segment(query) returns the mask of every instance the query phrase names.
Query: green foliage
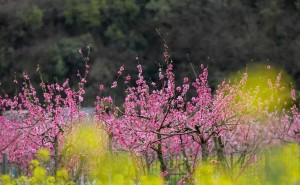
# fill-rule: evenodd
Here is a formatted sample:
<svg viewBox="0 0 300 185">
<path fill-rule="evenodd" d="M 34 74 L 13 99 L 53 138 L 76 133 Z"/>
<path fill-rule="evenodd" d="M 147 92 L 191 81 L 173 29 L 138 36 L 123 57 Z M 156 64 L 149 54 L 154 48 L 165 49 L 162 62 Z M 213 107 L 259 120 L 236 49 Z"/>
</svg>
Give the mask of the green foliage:
<svg viewBox="0 0 300 185">
<path fill-rule="evenodd" d="M 66 73 L 68 70 L 65 62 L 64 61 L 64 60 L 59 47 L 56 45 L 55 45 L 52 50 L 50 56 L 50 62 L 55 66 L 51 68 L 53 68 L 55 72 L 54 73 L 56 77 L 60 78 L 64 77 Z"/>
<path fill-rule="evenodd" d="M 84 63 L 82 58 L 78 52 L 78 49 L 86 47 L 87 43 L 91 45 L 93 52 L 97 51 L 96 50 L 96 47 L 94 43 L 93 38 L 90 34 L 85 34 L 75 38 L 71 38 L 67 37 L 63 38 L 54 46 L 50 52 L 50 61 L 49 61 L 52 65 L 54 69 L 53 69 L 52 73 L 55 73 L 49 78 L 57 77 L 60 81 L 64 78 L 68 78 L 71 80 L 71 84 L 76 81 L 77 77 L 76 76 L 78 72 L 79 69 L 83 69 L 85 64 Z"/>
<path fill-rule="evenodd" d="M 79 11 L 80 16 L 78 21 L 79 25 L 82 25 L 83 27 L 90 28 L 98 28 L 101 24 L 101 13 L 100 11 L 103 6 L 103 4 L 102 6 L 103 1 L 95 0 L 90 0 L 90 3 L 85 5 L 86 6 L 81 6 L 81 10 L 80 8 Z"/>
<path fill-rule="evenodd" d="M 0 47 L 0 61 L 5 61 L 8 57 L 9 59 L 14 52 L 14 49 L 12 47 L 6 48 L 4 47 Z M 7 62 L 0 62 L 0 67 L 4 69 L 9 66 L 9 63 Z M 1 70 L 0 73 L 2 72 Z"/>
<path fill-rule="evenodd" d="M 122 31 L 122 30 L 119 26 L 119 25 L 114 23 L 110 25 L 105 32 L 105 36 L 107 37 L 113 42 L 117 43 L 121 41 L 126 37 Z"/>
<path fill-rule="evenodd" d="M 67 24 L 84 28 L 85 29 L 90 29 L 99 28 L 102 22 L 102 10 L 105 6 L 106 1 L 104 0 L 88 0 L 83 2 L 78 0 L 67 0 L 63 14 L 65 18 Z"/>
<path fill-rule="evenodd" d="M 140 35 L 130 29 L 130 25 L 134 23 L 138 20 L 138 16 L 140 13 L 140 7 L 137 3 L 136 0 L 129 0 L 125 1 L 121 0 L 113 0 L 108 3 L 107 2 L 107 6 L 104 13 L 105 13 L 106 20 L 107 26 L 105 29 L 104 34 L 107 39 L 110 43 L 116 44 L 118 47 L 126 49 L 130 43 L 138 41 L 136 39 L 132 41 L 132 35 L 134 34 L 135 38 L 136 36 Z"/>
<path fill-rule="evenodd" d="M 28 9 L 25 10 L 22 17 L 26 28 L 28 29 L 28 33 L 29 32 L 32 34 L 36 31 L 40 29 L 43 25 L 43 11 L 39 8 L 37 6 L 33 6 Z"/>
<path fill-rule="evenodd" d="M 167 1 L 165 0 L 151 0 L 147 3 L 146 7 L 147 9 L 155 11 L 170 11 L 170 7 Z"/>
<path fill-rule="evenodd" d="M 140 7 L 137 4 L 136 0 L 125 0 L 127 1 L 121 0 L 111 0 L 108 4 L 107 10 L 110 12 L 106 12 L 108 17 L 109 16 L 111 19 L 118 20 L 119 20 L 123 22 L 126 21 L 130 21 L 136 18 L 140 11 Z M 110 17 L 111 16 L 113 17 Z"/>
</svg>

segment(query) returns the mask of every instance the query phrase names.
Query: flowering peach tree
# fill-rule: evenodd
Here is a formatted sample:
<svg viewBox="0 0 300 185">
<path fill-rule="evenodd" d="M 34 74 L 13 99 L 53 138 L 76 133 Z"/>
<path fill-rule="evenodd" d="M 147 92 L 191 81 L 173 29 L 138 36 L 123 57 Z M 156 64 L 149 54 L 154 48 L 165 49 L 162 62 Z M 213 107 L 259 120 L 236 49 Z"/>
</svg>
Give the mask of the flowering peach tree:
<svg viewBox="0 0 300 185">
<path fill-rule="evenodd" d="M 31 83 L 28 75 L 24 73 L 24 80 L 20 85 L 22 91 L 10 99 L 7 95 L 0 96 L 0 103 L 1 111 L 7 115 L 0 115 L 0 135 L 1 139 L 0 146 L 0 152 L 8 155 L 10 162 L 16 162 L 26 167 L 40 148 L 45 148 L 52 152 L 51 153 L 53 162 L 53 171 L 55 172 L 58 168 L 60 158 L 59 149 L 59 145 L 63 138 L 64 132 L 70 128 L 74 122 L 76 122 L 84 117 L 84 113 L 80 109 L 83 98 L 84 92 L 85 79 L 88 73 L 88 69 L 87 58 L 83 57 L 86 64 L 86 68 L 82 75 L 78 72 L 79 81 L 77 90 L 75 90 L 69 86 L 69 81 L 67 78 L 63 84 L 41 82 L 39 88 L 41 88 L 37 90 Z M 38 96 L 38 91 L 42 91 L 41 96 Z M 14 83 L 19 84 L 15 79 Z"/>
<path fill-rule="evenodd" d="M 263 147 L 284 142 L 299 142 L 300 121 L 300 114 L 298 108 L 287 103 L 279 98 L 278 94 L 283 94 L 286 90 L 279 73 L 275 80 L 267 79 L 265 88 L 257 86 L 253 87 L 249 86 L 252 77 L 246 72 L 239 78 L 223 81 L 214 92 L 208 83 L 208 68 L 203 65 L 199 67 L 200 73 L 193 80 L 186 77 L 181 80 L 175 78 L 174 65 L 167 51 L 164 52 L 165 61 L 159 66 L 157 80 L 152 81 L 145 79 L 142 65 L 138 64 L 137 69 L 138 75 L 126 74 L 123 65 L 118 72 L 118 78 L 110 88 L 113 92 L 120 84 L 126 86 L 125 97 L 121 106 L 117 106 L 113 98 L 102 94 L 105 86 L 99 85 L 100 95 L 96 97 L 94 122 L 104 125 L 109 135 L 111 149 L 122 149 L 144 158 L 146 162 L 146 167 L 149 171 L 156 158 L 159 163 L 161 173 L 167 181 L 179 167 L 171 161 L 179 157 L 186 171 L 188 179 L 200 161 L 207 162 L 212 159 L 224 169 L 229 174 L 233 172 L 236 166 L 242 166 L 240 172 L 256 159 L 258 151 Z M 84 119 L 84 113 L 80 110 L 85 92 L 84 88 L 89 67 L 87 63 L 89 57 L 82 55 L 85 62 L 85 68 L 83 74 L 78 73 L 79 82 L 77 88 L 71 87 L 67 78 L 63 84 L 54 83 L 48 84 L 42 81 L 38 90 L 31 85 L 29 76 L 24 73 L 24 81 L 20 83 L 15 81 L 22 89 L 20 93 L 11 98 L 6 95 L 0 95 L 0 106 L 2 114 L 0 118 L 0 152 L 8 154 L 10 161 L 20 163 L 26 166 L 40 148 L 45 148 L 51 151 L 54 172 L 58 169 L 61 157 L 60 146 L 63 142 L 65 133 L 79 120 Z M 288 98 L 292 103 L 296 100 L 295 92 L 292 88 Z M 272 70 L 268 68 L 264 70 Z M 285 102 L 286 106 L 282 106 Z"/>
</svg>

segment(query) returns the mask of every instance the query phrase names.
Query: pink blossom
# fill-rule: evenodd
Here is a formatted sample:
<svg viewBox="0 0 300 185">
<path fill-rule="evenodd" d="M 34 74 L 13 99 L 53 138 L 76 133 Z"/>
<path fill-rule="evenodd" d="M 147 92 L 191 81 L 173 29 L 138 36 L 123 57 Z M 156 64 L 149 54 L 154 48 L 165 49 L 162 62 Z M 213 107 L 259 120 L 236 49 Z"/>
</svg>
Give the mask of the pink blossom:
<svg viewBox="0 0 300 185">
<path fill-rule="evenodd" d="M 122 73 L 124 70 L 124 65 L 122 65 L 119 70 L 118 73 L 120 75 L 122 75 Z"/>
<path fill-rule="evenodd" d="M 186 77 L 184 77 L 183 83 L 188 83 L 189 79 Z"/>
<path fill-rule="evenodd" d="M 131 80 L 131 76 L 129 74 L 128 76 L 127 74 L 126 79 L 127 82 Z"/>
<path fill-rule="evenodd" d="M 140 75 L 142 72 L 142 66 L 140 64 L 137 66 L 138 72 Z"/>
<path fill-rule="evenodd" d="M 102 83 L 99 87 L 99 89 L 101 92 L 104 88 L 104 85 Z"/>
<path fill-rule="evenodd" d="M 69 79 L 67 78 L 65 82 L 63 84 L 64 89 L 68 84 L 69 83 Z"/>
<path fill-rule="evenodd" d="M 117 81 L 114 81 L 111 87 L 112 88 L 116 88 L 117 86 Z"/>
</svg>

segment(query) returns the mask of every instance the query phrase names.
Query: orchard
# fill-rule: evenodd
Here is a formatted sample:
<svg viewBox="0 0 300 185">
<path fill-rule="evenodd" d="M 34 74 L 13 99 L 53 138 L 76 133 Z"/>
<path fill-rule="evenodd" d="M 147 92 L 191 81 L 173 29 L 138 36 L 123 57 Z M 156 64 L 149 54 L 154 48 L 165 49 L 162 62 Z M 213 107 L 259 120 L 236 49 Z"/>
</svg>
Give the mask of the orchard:
<svg viewBox="0 0 300 185">
<path fill-rule="evenodd" d="M 4 93 L 0 95 L 0 143 L 1 161 L 5 161 L 3 157 L 7 156 L 8 164 L 15 164 L 18 169 L 18 177 L 11 177 L 10 173 L 2 174 L 2 184 L 99 184 L 124 185 L 203 184 L 213 185 L 238 184 L 300 184 L 299 161 L 299 149 L 300 113 L 298 108 L 296 91 L 291 84 L 286 73 L 271 66 L 257 65 L 249 66 L 246 70 L 230 75 L 214 89 L 208 83 L 209 67 L 202 65 L 191 67 L 195 78 L 177 79 L 174 70 L 174 64 L 168 53 L 168 48 L 165 44 L 164 59 L 158 66 L 156 79 L 147 79 L 143 74 L 143 63 L 137 57 L 137 75 L 127 73 L 126 66 L 121 66 L 112 85 L 107 87 L 99 83 L 98 95 L 94 101 L 94 113 L 89 115 L 83 111 L 82 103 L 84 102 L 85 86 L 89 72 L 89 60 L 90 46 L 86 56 L 79 49 L 85 68 L 80 70 L 77 75 L 77 86 L 71 86 L 67 78 L 62 84 L 44 82 L 42 76 L 39 87 L 32 86 L 29 74 L 24 73 L 24 80 L 20 82 L 16 80 L 12 82 L 18 89 L 14 97 L 10 97 Z M 120 92 L 126 95 L 121 102 L 116 101 Z M 252 169 L 259 172 L 252 176 L 248 175 Z M 294 161 L 292 165 L 289 161 Z"/>
</svg>

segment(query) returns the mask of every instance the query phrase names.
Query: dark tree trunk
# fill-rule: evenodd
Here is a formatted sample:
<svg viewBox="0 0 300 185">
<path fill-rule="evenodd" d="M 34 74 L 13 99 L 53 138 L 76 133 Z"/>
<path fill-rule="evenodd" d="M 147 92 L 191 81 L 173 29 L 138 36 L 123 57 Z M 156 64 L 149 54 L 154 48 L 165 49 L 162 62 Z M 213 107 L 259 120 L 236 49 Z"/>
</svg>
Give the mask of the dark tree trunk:
<svg viewBox="0 0 300 185">
<path fill-rule="evenodd" d="M 209 154 L 208 143 L 207 142 L 202 140 L 201 143 L 202 158 L 202 162 L 207 163 L 208 161 Z"/>
<path fill-rule="evenodd" d="M 159 162 L 160 162 L 160 168 L 161 172 L 166 173 L 167 171 L 167 166 L 163 157 L 163 154 L 161 142 L 160 143 L 161 136 L 160 134 L 156 135 L 158 136 L 159 143 L 158 144 L 157 150 L 156 150 Z M 169 180 L 169 176 L 168 173 L 165 177 L 164 175 L 164 178 L 167 182 Z"/>
<path fill-rule="evenodd" d="M 181 148 L 184 159 L 184 162 L 188 172 L 191 173 L 191 167 L 189 163 L 188 157 L 186 153 L 184 143 L 181 141 L 183 141 L 181 136 L 180 135 Z"/>
</svg>

